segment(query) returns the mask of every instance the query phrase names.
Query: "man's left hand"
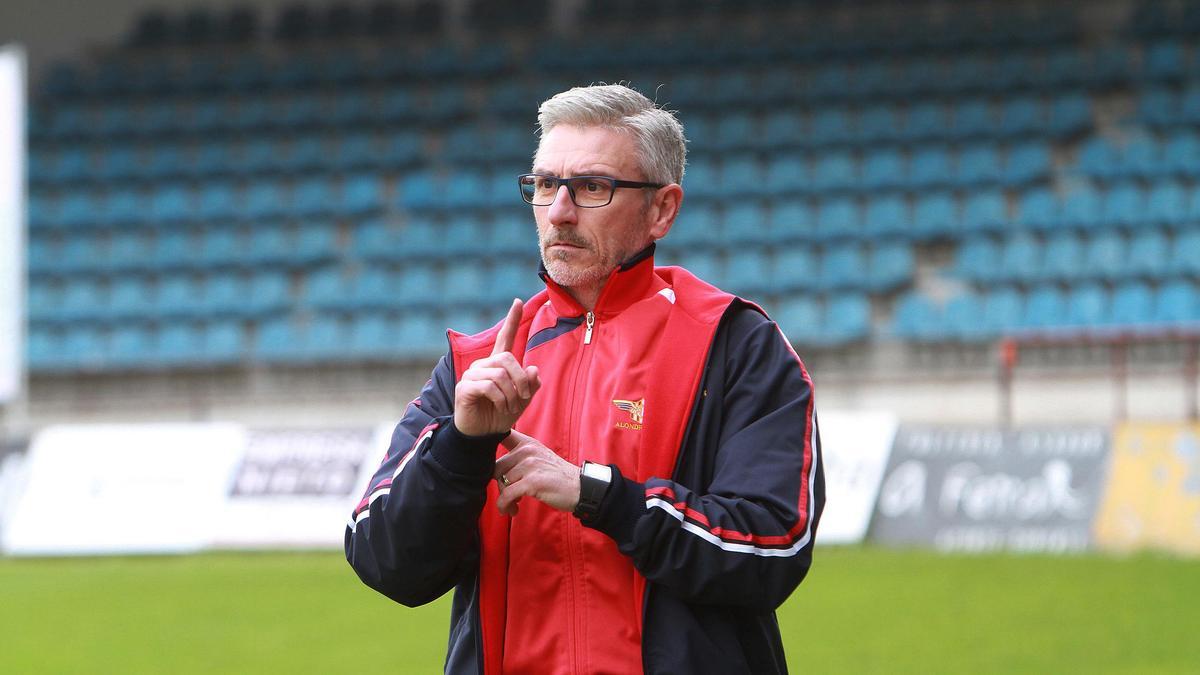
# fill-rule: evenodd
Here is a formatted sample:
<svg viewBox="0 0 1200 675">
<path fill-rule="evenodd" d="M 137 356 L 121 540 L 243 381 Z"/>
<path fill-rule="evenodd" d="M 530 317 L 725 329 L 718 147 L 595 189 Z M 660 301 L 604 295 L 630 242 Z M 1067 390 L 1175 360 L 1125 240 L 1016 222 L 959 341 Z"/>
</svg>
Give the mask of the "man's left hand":
<svg viewBox="0 0 1200 675">
<path fill-rule="evenodd" d="M 504 515 L 513 516 L 518 512 L 518 501 L 521 497 L 530 496 L 560 511 L 573 512 L 580 498 L 580 467 L 567 461 L 533 437 L 512 430 L 502 444 L 510 451 L 496 462 L 494 476 L 500 485 L 500 494 L 496 506 Z"/>
</svg>

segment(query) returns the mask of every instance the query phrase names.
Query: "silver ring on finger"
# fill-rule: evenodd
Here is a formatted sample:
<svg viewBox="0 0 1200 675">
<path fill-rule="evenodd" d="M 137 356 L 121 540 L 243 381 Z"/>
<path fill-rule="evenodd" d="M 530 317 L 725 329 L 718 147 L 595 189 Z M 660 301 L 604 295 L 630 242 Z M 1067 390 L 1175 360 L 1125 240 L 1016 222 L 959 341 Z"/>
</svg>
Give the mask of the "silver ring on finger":
<svg viewBox="0 0 1200 675">
<path fill-rule="evenodd" d="M 508 487 L 510 484 L 510 482 L 505 473 L 500 476 L 500 481 L 504 487 Z"/>
</svg>

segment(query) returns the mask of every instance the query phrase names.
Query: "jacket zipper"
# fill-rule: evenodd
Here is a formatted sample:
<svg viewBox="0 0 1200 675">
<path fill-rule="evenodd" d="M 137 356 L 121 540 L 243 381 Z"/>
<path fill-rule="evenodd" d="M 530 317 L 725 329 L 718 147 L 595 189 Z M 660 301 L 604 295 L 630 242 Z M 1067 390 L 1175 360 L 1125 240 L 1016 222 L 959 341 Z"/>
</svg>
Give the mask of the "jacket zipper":
<svg viewBox="0 0 1200 675">
<path fill-rule="evenodd" d="M 578 525 L 569 514 L 566 520 L 567 560 L 572 602 L 571 655 L 575 672 L 586 672 L 586 649 L 580 644 L 586 640 L 585 616 L 586 611 L 582 580 L 583 575 Z M 579 440 L 580 431 L 579 423 L 582 404 L 587 398 L 586 384 L 589 379 L 593 355 L 587 350 L 580 353 L 571 398 L 570 415 L 571 423 L 570 444 L 567 460 L 573 463 L 581 464 L 581 450 Z M 596 318 L 594 312 L 588 311 L 585 318 L 586 326 L 583 345 L 591 345 Z"/>
</svg>

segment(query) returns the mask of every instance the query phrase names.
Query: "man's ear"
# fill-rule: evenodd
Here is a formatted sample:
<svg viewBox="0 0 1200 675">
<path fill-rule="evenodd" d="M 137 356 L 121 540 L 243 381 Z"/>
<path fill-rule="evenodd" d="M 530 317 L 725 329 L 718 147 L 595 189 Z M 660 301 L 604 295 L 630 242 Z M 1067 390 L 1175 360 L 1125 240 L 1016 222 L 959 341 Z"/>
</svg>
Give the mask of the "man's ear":
<svg viewBox="0 0 1200 675">
<path fill-rule="evenodd" d="M 650 235 L 656 240 L 663 238 L 669 232 L 677 216 L 683 197 L 683 190 L 680 185 L 673 183 L 656 190 L 651 207 L 651 214 Z"/>
</svg>

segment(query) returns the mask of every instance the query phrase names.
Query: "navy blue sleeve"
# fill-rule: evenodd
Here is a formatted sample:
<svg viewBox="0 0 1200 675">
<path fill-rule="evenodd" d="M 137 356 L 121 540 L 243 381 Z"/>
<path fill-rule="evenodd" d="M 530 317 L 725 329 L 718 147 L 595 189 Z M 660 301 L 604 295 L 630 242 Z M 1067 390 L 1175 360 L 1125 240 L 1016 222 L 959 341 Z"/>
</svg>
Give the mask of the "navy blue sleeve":
<svg viewBox="0 0 1200 675">
<path fill-rule="evenodd" d="M 366 493 L 352 515 L 345 533 L 345 556 L 360 578 L 370 587 L 404 605 L 415 606 L 432 601 L 451 589 L 464 574 L 473 574 L 478 565 L 478 519 L 486 500 L 486 489 L 493 472 L 496 446 L 507 434 L 473 437 L 462 435 L 453 424 L 452 414 L 455 379 L 450 359 L 443 356 L 418 398 L 410 403 L 395 430 L 385 458 L 368 485 Z"/>
<path fill-rule="evenodd" d="M 824 502 L 824 485 L 811 379 L 799 358 L 773 322 L 745 305 L 735 304 L 723 321 L 710 352 L 702 390 L 688 428 L 674 476 L 651 478 L 644 484 L 622 477 L 616 478 L 591 525 L 612 537 L 647 580 L 689 602 L 772 609 L 781 604 L 804 578 L 810 566 L 816 528 Z"/>
</svg>

